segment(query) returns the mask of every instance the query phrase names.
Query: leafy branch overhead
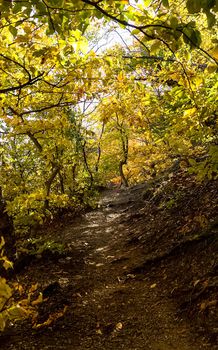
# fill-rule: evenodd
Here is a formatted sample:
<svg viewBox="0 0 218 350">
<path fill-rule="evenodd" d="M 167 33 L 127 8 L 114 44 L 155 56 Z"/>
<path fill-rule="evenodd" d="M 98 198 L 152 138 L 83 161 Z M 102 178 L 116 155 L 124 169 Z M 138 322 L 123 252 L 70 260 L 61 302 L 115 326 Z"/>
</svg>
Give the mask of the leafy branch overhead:
<svg viewBox="0 0 218 350">
<path fill-rule="evenodd" d="M 18 1 L 10 2 L 2 0 L 1 11 L 7 15 L 11 13 L 22 16 L 22 22 L 30 19 L 34 21 L 48 22 L 47 34 L 57 33 L 62 36 L 68 28 L 78 28 L 84 33 L 89 25 L 91 20 L 100 19 L 104 19 L 112 21 L 123 27 L 132 29 L 132 35 L 143 35 L 143 41 L 158 40 L 166 45 L 173 52 L 177 51 L 176 44 L 178 40 L 182 40 L 192 48 L 198 48 L 203 54 L 208 55 L 213 61 L 217 62 L 215 58 L 206 50 L 201 46 L 202 39 L 201 36 L 201 31 L 197 23 L 202 14 L 205 14 L 208 28 L 215 31 L 217 23 L 217 2 L 214 0 L 187 0 L 182 6 L 180 1 L 171 1 L 166 0 L 158 2 L 148 0 L 137 2 L 127 0 L 121 1 L 114 0 L 94 1 L 89 0 L 69 1 L 45 0 L 36 1 L 22 2 Z M 10 23 L 10 30 L 15 36 L 17 33 L 17 28 Z M 179 13 L 177 5 L 180 9 Z"/>
</svg>

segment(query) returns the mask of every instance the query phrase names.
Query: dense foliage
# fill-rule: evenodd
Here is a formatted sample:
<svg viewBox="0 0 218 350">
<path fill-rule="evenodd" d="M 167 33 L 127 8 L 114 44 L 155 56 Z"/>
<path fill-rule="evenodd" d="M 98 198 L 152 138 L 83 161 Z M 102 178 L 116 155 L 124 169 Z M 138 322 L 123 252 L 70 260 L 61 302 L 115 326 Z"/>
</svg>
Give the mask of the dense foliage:
<svg viewBox="0 0 218 350">
<path fill-rule="evenodd" d="M 188 166 L 201 177 L 217 178 L 217 121 L 216 102 L 217 82 L 216 78 L 218 42 L 216 37 L 217 11 L 217 1 L 157 1 L 109 1 L 91 1 L 87 0 L 75 1 L 52 0 L 46 1 L 10 1 L 2 0 L 0 4 L 1 14 L 0 27 L 1 93 L 0 184 L 2 192 L 2 200 L 6 201 L 9 214 L 13 216 L 15 225 L 19 231 L 37 222 L 43 222 L 44 218 L 60 208 L 76 206 L 81 202 L 89 202 L 90 192 L 96 185 L 105 185 L 110 181 L 119 182 L 126 185 L 152 177 L 180 158 L 182 166 Z M 124 28 L 127 32 L 120 42 L 99 50 L 104 24 L 106 29 L 122 37 Z"/>
</svg>

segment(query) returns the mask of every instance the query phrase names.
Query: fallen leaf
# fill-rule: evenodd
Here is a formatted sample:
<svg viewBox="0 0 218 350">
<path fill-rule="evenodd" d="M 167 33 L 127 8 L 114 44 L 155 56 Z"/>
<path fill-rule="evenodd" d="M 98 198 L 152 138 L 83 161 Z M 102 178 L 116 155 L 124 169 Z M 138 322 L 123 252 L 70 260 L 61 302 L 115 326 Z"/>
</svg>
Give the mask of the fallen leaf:
<svg viewBox="0 0 218 350">
<path fill-rule="evenodd" d="M 43 295 L 44 294 L 40 293 L 37 299 L 31 302 L 32 306 L 34 306 L 39 304 L 43 302 Z"/>
<path fill-rule="evenodd" d="M 197 280 L 193 283 L 194 287 L 201 281 L 199 280 Z"/>
<path fill-rule="evenodd" d="M 133 279 L 137 276 L 133 274 L 127 274 L 127 277 Z"/>
<path fill-rule="evenodd" d="M 35 284 L 34 284 L 30 287 L 29 292 L 29 293 L 33 293 L 37 290 L 38 286 L 38 283 L 37 283 Z"/>
<path fill-rule="evenodd" d="M 155 283 L 151 285 L 150 288 L 152 289 L 156 287 L 158 285 Z"/>
<path fill-rule="evenodd" d="M 105 265 L 103 263 L 100 263 L 96 264 L 96 267 L 99 267 Z"/>
<path fill-rule="evenodd" d="M 65 305 L 64 309 L 58 312 L 56 312 L 52 314 L 50 314 L 48 318 L 45 322 L 37 324 L 37 323 L 33 325 L 32 329 L 38 329 L 46 326 L 50 326 L 52 324 L 58 319 L 62 317 L 65 313 L 68 307 L 66 306 Z"/>
<path fill-rule="evenodd" d="M 200 305 L 200 310 L 203 311 L 205 310 L 207 306 L 206 302 L 202 302 Z"/>
<path fill-rule="evenodd" d="M 116 332 L 117 331 L 120 331 L 123 327 L 122 323 L 120 322 L 118 322 L 115 327 Z"/>
<path fill-rule="evenodd" d="M 216 305 L 218 302 L 217 300 L 213 300 L 208 302 L 208 307 L 212 306 L 216 306 Z"/>
</svg>

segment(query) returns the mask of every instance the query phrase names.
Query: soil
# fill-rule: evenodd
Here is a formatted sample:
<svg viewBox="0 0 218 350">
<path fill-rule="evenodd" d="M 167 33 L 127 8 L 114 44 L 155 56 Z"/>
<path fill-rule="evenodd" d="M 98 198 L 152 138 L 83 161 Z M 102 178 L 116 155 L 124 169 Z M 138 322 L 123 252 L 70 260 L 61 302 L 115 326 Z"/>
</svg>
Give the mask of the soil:
<svg viewBox="0 0 218 350">
<path fill-rule="evenodd" d="M 43 235 L 45 239 L 64 243 L 65 251 L 37 254 L 18 274 L 17 279 L 27 288 L 38 281 L 38 289 L 42 291 L 45 301 L 38 306 L 38 318 L 35 322 L 43 325 L 34 330 L 29 320 L 10 325 L 0 336 L 0 349 L 17 350 L 69 349 L 116 350 L 120 349 L 133 350 L 213 350 L 217 349 L 218 321 L 217 313 L 218 259 L 217 181 L 209 181 L 199 184 L 190 176 L 181 171 L 150 183 L 137 185 L 128 189 L 116 189 L 103 191 L 97 208 L 74 218 L 69 215 L 36 233 L 38 236 Z M 54 320 L 48 325 L 49 316 Z"/>
</svg>

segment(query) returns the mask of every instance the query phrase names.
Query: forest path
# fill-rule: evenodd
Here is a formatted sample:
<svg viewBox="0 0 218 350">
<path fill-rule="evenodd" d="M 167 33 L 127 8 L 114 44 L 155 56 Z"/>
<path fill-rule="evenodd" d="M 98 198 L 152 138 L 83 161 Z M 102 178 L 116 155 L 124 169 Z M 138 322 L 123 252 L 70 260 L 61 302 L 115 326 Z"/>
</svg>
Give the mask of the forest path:
<svg viewBox="0 0 218 350">
<path fill-rule="evenodd" d="M 138 233 L 137 218 L 143 208 L 142 195 L 143 187 L 138 186 L 131 190 L 105 191 L 99 203 L 99 208 L 89 212 L 58 229 L 56 233 L 62 241 L 66 243 L 69 249 L 68 254 L 57 261 L 35 266 L 33 278 L 43 285 L 48 285 L 57 280 L 61 288 L 51 292 L 48 302 L 54 298 L 56 308 L 58 303 L 61 310 L 65 304 L 69 306 L 65 315 L 48 328 L 23 333 L 15 332 L 11 334 L 10 343 L 6 341 L 1 349 L 41 349 L 107 350 L 112 349 L 140 350 L 192 350 L 211 349 L 194 334 L 190 324 L 177 311 L 177 306 L 171 297 L 172 287 L 163 287 L 168 272 L 164 266 L 153 267 L 144 274 L 135 275 L 132 271 L 147 259 L 142 244 L 130 244 L 131 237 Z M 29 281 L 31 272 L 27 269 L 23 275 L 23 281 Z"/>
</svg>

